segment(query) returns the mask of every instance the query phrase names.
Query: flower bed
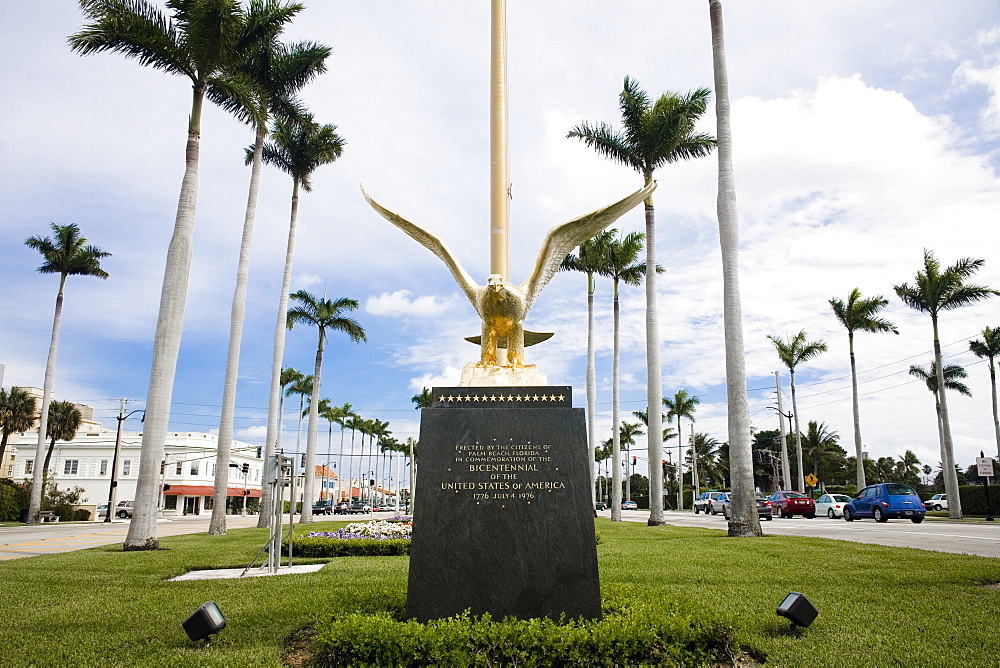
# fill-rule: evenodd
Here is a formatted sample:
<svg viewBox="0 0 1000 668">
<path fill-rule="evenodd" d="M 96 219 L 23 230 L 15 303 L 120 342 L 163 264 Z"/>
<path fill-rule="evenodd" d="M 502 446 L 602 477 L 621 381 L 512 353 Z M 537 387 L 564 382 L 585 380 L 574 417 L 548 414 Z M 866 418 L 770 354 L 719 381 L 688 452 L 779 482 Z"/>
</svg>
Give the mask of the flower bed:
<svg viewBox="0 0 1000 668">
<path fill-rule="evenodd" d="M 304 557 L 377 556 L 397 556 L 409 554 L 412 525 L 408 522 L 398 521 L 372 520 L 374 521 L 352 523 L 334 532 L 313 532 L 295 537 L 295 554 Z M 286 555 L 288 549 L 287 540 L 283 542 L 283 550 Z"/>
</svg>

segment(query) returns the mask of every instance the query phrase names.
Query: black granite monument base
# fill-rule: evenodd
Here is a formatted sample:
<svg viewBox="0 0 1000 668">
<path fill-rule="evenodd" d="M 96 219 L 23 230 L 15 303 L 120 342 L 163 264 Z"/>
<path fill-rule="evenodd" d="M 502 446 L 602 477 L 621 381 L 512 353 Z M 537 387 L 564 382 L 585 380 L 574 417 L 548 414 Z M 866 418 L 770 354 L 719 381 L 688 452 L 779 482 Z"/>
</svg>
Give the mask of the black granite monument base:
<svg viewBox="0 0 1000 668">
<path fill-rule="evenodd" d="M 583 409 L 572 407 L 571 387 L 433 388 L 434 404 L 421 412 L 419 471 L 417 476 L 406 616 L 422 621 L 456 615 L 468 609 L 475 615 L 488 613 L 496 619 L 511 616 L 522 618 L 597 618 L 602 615 L 590 486 L 590 456 Z"/>
</svg>

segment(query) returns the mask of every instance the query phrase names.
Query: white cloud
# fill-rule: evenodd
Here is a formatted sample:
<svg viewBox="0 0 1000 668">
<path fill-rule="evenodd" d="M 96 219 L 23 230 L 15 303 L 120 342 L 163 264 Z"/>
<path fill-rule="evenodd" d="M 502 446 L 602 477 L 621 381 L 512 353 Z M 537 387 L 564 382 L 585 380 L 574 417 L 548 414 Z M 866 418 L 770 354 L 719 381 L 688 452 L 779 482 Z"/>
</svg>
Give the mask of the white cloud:
<svg viewBox="0 0 1000 668">
<path fill-rule="evenodd" d="M 391 293 L 385 292 L 373 297 L 369 297 L 365 304 L 365 309 L 369 314 L 392 317 L 407 316 L 423 318 L 437 317 L 453 306 L 454 298 L 444 298 L 434 295 L 415 296 L 408 290 L 403 289 Z"/>
<path fill-rule="evenodd" d="M 446 366 L 441 374 L 424 374 L 419 377 L 410 379 L 409 388 L 417 392 L 421 392 L 424 388 L 443 387 L 454 387 L 458 385 L 461 375 L 461 368 L 452 366 Z"/>
</svg>

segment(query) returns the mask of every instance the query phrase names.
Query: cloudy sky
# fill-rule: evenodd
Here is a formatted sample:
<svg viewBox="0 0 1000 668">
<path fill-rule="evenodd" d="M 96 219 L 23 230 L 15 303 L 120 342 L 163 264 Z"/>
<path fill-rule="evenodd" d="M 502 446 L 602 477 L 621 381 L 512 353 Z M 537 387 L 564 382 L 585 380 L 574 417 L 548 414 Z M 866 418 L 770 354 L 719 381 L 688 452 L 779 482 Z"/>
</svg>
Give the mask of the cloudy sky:
<svg viewBox="0 0 1000 668">
<path fill-rule="evenodd" d="M 891 300 L 884 314 L 899 326 L 900 336 L 859 334 L 857 344 L 864 445 L 871 456 L 899 456 L 908 448 L 933 467 L 940 462 L 932 396 L 905 371 L 931 359 L 931 320 L 898 301 L 892 286 L 914 279 L 926 247 L 948 265 L 963 256 L 987 261 L 976 282 L 1000 288 L 1000 180 L 997 157 L 1000 135 L 1000 3 L 971 0 L 960 7 L 929 0 L 815 2 L 742 0 L 725 6 L 741 248 L 741 279 L 751 420 L 756 429 L 776 428 L 774 376 L 780 364 L 766 335 L 790 336 L 802 329 L 830 350 L 797 370 L 800 419 L 825 422 L 853 452 L 847 337 L 827 303 L 855 289 Z M 324 369 L 323 397 L 389 423 L 395 437 L 417 436 L 419 424 L 410 398 L 425 386 L 456 384 L 461 367 L 478 355 L 461 337 L 478 332 L 478 319 L 440 261 L 369 210 L 358 188 L 445 238 L 474 278 L 488 274 L 488 112 L 489 2 L 312 1 L 288 32 L 289 39 L 316 39 L 334 47 L 327 72 L 302 95 L 320 122 L 336 124 L 347 143 L 342 159 L 316 172 L 313 192 L 302 196 L 293 288 L 360 300 L 367 345 L 332 336 Z M 110 428 L 121 396 L 143 406 L 163 267 L 180 183 L 190 84 L 109 53 L 83 58 L 68 51 L 65 38 L 83 25 L 76 2 L 51 0 L 44 4 L 0 0 L 0 83 L 6 92 L 0 118 L 0 357 L 5 385 L 41 386 L 58 279 L 35 272 L 41 258 L 22 242 L 56 224 L 77 223 L 90 241 L 115 255 L 104 262 L 110 279 L 69 279 L 56 378 L 56 397 L 91 405 Z M 713 85 L 706 1 L 545 2 L 509 1 L 512 278 L 524 280 L 545 232 L 554 225 L 612 202 L 639 187 L 640 178 L 564 136 L 581 119 L 619 123 L 618 94 L 627 74 L 653 95 Z M 684 388 L 701 399 L 695 429 L 727 441 L 721 309 L 721 271 L 715 204 L 716 158 L 668 166 L 656 175 L 657 258 L 667 271 L 659 283 L 664 394 Z M 249 173 L 242 160 L 252 132 L 216 108 L 205 109 L 195 257 L 170 424 L 172 430 L 217 431 L 232 295 Z M 267 168 L 260 196 L 237 405 L 237 438 L 262 443 L 291 186 L 287 176 Z M 988 367 L 968 352 L 968 341 L 1000 321 L 1000 299 L 945 314 L 940 331 L 947 362 L 966 365 L 973 397 L 951 396 L 957 462 L 965 468 L 979 451 L 994 452 Z M 585 277 L 559 273 L 533 309 L 529 326 L 557 336 L 527 353 L 554 384 L 573 385 L 575 405 L 585 406 Z M 623 289 L 622 394 L 624 412 L 645 408 L 643 290 Z M 611 431 L 611 311 L 609 283 L 598 284 L 598 422 L 604 439 Z M 311 371 L 316 331 L 290 331 L 284 364 Z M 642 211 L 635 210 L 617 223 L 624 232 L 642 230 Z M 787 373 L 782 372 L 785 406 L 790 406 Z M 701 129 L 715 133 L 712 109 Z"/>
</svg>

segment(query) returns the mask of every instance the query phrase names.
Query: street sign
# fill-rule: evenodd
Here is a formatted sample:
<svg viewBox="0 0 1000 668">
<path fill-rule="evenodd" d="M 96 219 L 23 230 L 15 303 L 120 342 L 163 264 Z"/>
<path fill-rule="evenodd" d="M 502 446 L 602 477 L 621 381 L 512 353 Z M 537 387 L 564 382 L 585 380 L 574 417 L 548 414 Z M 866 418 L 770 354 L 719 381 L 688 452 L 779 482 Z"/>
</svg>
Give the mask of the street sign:
<svg viewBox="0 0 1000 668">
<path fill-rule="evenodd" d="M 976 461 L 979 477 L 994 477 L 993 459 L 989 457 L 977 457 Z"/>
<path fill-rule="evenodd" d="M 807 485 L 811 487 L 815 487 L 819 480 L 814 474 L 810 473 L 805 477 L 805 481 Z"/>
</svg>

